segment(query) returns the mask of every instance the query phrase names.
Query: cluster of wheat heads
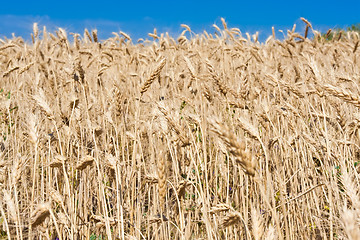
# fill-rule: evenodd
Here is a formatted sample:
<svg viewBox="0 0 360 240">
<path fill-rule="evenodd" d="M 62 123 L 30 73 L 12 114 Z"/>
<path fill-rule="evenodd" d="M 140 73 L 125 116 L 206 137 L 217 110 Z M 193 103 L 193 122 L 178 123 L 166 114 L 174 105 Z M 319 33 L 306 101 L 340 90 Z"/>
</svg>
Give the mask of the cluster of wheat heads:
<svg viewBox="0 0 360 240">
<path fill-rule="evenodd" d="M 239 29 L 228 28 L 224 20 L 222 27 L 214 26 L 215 33 L 196 34 L 184 24 L 184 31 L 177 40 L 166 34 L 149 33 L 153 40 L 140 40 L 137 44 L 125 33 L 114 33 L 114 37 L 100 42 L 95 31 L 85 31 L 84 35 L 74 34 L 70 38 L 62 28 L 53 34 L 35 26 L 31 44 L 26 43 L 20 38 L 4 39 L 0 41 L 0 237 L 11 239 L 99 239 L 296 239 L 300 238 L 358 239 L 360 235 L 358 218 L 360 213 L 359 182 L 360 135 L 359 90 L 360 70 L 359 35 L 350 32 L 328 42 L 304 18 L 306 29 L 305 34 L 296 32 L 295 26 L 282 41 L 276 39 L 275 32 L 263 43 L 258 42 L 257 35 L 243 37 Z M 315 37 L 308 38 L 308 32 L 312 32 Z"/>
</svg>

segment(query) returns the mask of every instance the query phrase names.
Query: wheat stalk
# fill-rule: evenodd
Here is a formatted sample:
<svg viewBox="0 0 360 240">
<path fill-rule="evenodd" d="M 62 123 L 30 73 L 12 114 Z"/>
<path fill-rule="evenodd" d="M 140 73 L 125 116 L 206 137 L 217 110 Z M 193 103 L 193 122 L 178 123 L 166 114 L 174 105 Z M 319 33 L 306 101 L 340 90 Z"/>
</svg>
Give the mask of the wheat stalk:
<svg viewBox="0 0 360 240">
<path fill-rule="evenodd" d="M 163 209 L 166 195 L 166 180 L 167 176 L 166 165 L 166 153 L 164 152 L 162 152 L 159 156 L 157 167 L 158 171 L 158 182 L 159 202 L 160 203 L 159 205 L 161 209 Z"/>
</svg>

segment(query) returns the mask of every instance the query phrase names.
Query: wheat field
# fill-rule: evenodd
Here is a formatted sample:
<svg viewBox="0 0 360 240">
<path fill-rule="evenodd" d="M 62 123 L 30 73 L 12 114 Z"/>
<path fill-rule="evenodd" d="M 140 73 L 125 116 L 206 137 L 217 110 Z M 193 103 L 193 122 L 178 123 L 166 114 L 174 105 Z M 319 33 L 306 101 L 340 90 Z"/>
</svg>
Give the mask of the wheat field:
<svg viewBox="0 0 360 240">
<path fill-rule="evenodd" d="M 360 239 L 359 221 L 360 211 L 359 180 L 360 164 L 360 99 L 359 95 L 360 67 L 359 33 L 347 32 L 327 41 L 306 19 L 302 19 L 306 31 L 288 30 L 284 40 L 278 40 L 275 31 L 264 43 L 258 42 L 258 35 L 242 34 L 238 28 L 229 28 L 222 18 L 223 27 L 214 25 L 214 32 L 194 33 L 188 25 L 181 25 L 184 30 L 178 38 L 155 32 L 149 34 L 149 40 L 134 41 L 125 32 L 114 33 L 114 37 L 100 42 L 95 30 L 82 34 L 71 34 L 60 28 L 53 34 L 34 24 L 31 43 L 19 37 L 0 39 L 0 239 L 304 239 Z"/>
</svg>

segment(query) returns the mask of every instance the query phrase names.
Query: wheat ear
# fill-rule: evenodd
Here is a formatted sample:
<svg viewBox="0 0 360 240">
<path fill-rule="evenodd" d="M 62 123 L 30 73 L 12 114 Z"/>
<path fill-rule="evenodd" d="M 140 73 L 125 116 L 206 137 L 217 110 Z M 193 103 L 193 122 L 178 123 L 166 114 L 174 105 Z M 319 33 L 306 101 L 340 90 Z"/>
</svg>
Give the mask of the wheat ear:
<svg viewBox="0 0 360 240">
<path fill-rule="evenodd" d="M 230 132 L 229 128 L 224 125 L 220 124 L 219 122 L 214 120 L 209 121 L 212 127 L 211 130 L 217 134 L 223 141 L 226 145 L 228 150 L 235 158 L 237 163 L 239 163 L 242 168 L 244 169 L 245 173 L 251 176 L 255 176 L 255 172 L 256 170 L 255 165 L 252 161 L 250 152 L 246 149 L 245 144 L 243 141 L 239 142 L 234 134 Z"/>
<path fill-rule="evenodd" d="M 324 89 L 332 95 L 344 100 L 345 101 L 354 105 L 357 107 L 360 107 L 360 98 L 348 91 L 347 90 L 338 88 L 329 84 L 327 84 L 323 86 Z"/>
<path fill-rule="evenodd" d="M 158 103 L 158 108 L 161 113 L 167 121 L 168 125 L 173 130 L 174 130 L 182 144 L 181 146 L 184 147 L 190 145 L 190 142 L 183 132 L 178 126 L 175 121 L 170 115 L 168 110 L 166 108 L 162 103 Z"/>
<path fill-rule="evenodd" d="M 50 211 L 51 205 L 50 203 L 42 203 L 44 204 L 39 204 L 35 210 L 31 213 L 31 224 L 33 228 L 34 228 L 43 223 L 48 216 L 50 215 Z"/>
<path fill-rule="evenodd" d="M 160 76 L 160 73 L 163 68 L 164 67 L 166 63 L 166 59 L 164 58 L 162 59 L 161 59 L 155 70 L 155 71 L 152 72 L 150 76 L 144 83 L 142 86 L 140 92 L 142 96 L 149 88 L 155 79 Z"/>
</svg>

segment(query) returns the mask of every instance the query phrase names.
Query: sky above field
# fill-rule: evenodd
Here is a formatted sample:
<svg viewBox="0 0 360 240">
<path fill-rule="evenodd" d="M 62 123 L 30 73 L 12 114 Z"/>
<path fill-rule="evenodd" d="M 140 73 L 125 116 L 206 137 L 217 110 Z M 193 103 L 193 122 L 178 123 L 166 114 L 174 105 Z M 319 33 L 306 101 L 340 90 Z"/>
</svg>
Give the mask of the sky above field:
<svg viewBox="0 0 360 240">
<path fill-rule="evenodd" d="M 293 24 L 297 24 L 297 31 L 303 32 L 304 26 L 299 17 L 307 18 L 317 30 L 325 31 L 329 28 L 344 27 L 360 22 L 360 0 L 344 1 L 310 1 L 306 0 L 298 1 L 272 1 L 268 0 L 248 1 L 190 1 L 186 0 L 178 1 L 128 1 L 78 1 L 72 0 L 54 1 L 18 0 L 16 1 L 2 1 L 0 9 L 0 38 L 11 37 L 13 33 L 26 39 L 30 38 L 33 23 L 37 22 L 40 27 L 45 26 L 51 31 L 55 31 L 59 26 L 70 32 L 82 33 L 85 28 L 98 30 L 99 38 L 104 39 L 112 36 L 112 32 L 122 31 L 129 34 L 133 39 L 146 38 L 148 33 L 157 28 L 158 32 L 168 32 L 175 37 L 183 30 L 179 24 L 188 24 L 195 33 L 200 33 L 204 30 L 214 31 L 213 24 L 221 25 L 221 17 L 225 18 L 229 27 L 238 27 L 243 33 L 248 32 L 253 35 L 258 30 L 261 39 L 266 39 L 271 33 L 271 26 L 275 27 L 277 36 L 281 38 L 282 34 L 279 30 L 291 29 Z"/>
</svg>

